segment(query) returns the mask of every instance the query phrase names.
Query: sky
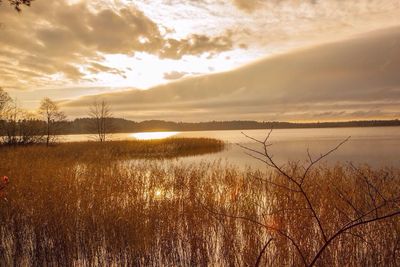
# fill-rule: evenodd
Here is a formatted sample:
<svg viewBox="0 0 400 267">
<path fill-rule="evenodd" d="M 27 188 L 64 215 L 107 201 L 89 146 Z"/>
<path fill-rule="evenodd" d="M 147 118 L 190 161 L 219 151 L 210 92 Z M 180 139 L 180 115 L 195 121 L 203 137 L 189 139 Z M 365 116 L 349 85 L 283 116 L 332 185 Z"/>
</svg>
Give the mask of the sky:
<svg viewBox="0 0 400 267">
<path fill-rule="evenodd" d="M 115 116 L 134 120 L 159 119 L 183 121 L 230 120 L 237 119 L 258 120 L 317 121 L 360 119 L 391 119 L 400 117 L 400 21 L 400 1 L 396 0 L 143 0 L 60 0 L 54 1 L 36 0 L 19 14 L 4 3 L 0 7 L 0 85 L 28 109 L 35 109 L 43 97 L 47 96 L 59 102 L 70 118 L 85 116 L 89 105 L 96 99 L 104 99 L 111 104 Z"/>
</svg>

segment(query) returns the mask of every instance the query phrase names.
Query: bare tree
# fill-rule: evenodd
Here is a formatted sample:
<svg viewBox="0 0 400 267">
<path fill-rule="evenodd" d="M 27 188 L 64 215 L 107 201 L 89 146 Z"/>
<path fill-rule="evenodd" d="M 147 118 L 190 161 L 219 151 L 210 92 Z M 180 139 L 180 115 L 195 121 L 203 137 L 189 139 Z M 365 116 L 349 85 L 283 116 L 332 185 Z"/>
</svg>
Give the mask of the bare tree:
<svg viewBox="0 0 400 267">
<path fill-rule="evenodd" d="M 18 107 L 18 104 L 16 100 L 12 100 L 11 98 L 3 97 L 3 99 L 7 99 L 6 104 L 2 105 L 1 117 L 0 122 L 0 140 L 3 144 L 16 146 L 17 145 L 23 145 L 34 144 L 43 142 L 43 129 L 42 131 L 43 123 L 33 114 L 25 111 Z M 9 95 L 3 94 L 4 95 L 8 96 Z"/>
<path fill-rule="evenodd" d="M 41 102 L 38 112 L 41 117 L 42 117 L 46 124 L 45 134 L 46 138 L 46 145 L 48 146 L 52 143 L 56 141 L 59 133 L 60 127 L 60 123 L 65 120 L 66 116 L 65 115 L 59 108 L 57 104 L 49 98 L 44 98 Z"/>
<path fill-rule="evenodd" d="M 0 120 L 2 120 L 4 115 L 5 111 L 11 102 L 12 100 L 8 93 L 2 88 L 0 86 Z"/>
<path fill-rule="evenodd" d="M 92 120 L 92 125 L 96 133 L 96 139 L 101 142 L 105 142 L 108 138 L 109 134 L 111 133 L 112 127 L 111 119 L 112 115 L 111 109 L 107 102 L 103 99 L 100 103 L 96 100 L 89 109 L 89 116 Z"/>
<path fill-rule="evenodd" d="M 0 112 L 1 118 L 0 131 L 0 135 L 3 143 L 9 145 L 14 145 L 18 144 L 19 131 L 18 128 L 18 121 L 20 118 L 21 113 L 21 109 L 18 108 L 17 101 L 11 99 L 8 94 L 3 91 L 3 103 Z"/>
<path fill-rule="evenodd" d="M 348 141 L 350 136 L 325 153 L 315 158 L 307 151 L 308 159 L 306 164 L 292 163 L 281 165 L 276 162 L 270 152 L 271 143 L 269 141 L 272 129 L 264 140 L 259 140 L 243 133 L 246 137 L 260 145 L 260 150 L 237 144 L 246 150 L 248 155 L 270 167 L 278 175 L 264 177 L 259 173 L 252 174 L 251 177 L 262 183 L 265 183 L 283 192 L 283 201 L 289 201 L 291 208 L 263 214 L 259 217 L 251 217 L 241 214 L 231 214 L 221 211 L 214 210 L 200 202 L 203 208 L 215 216 L 245 221 L 265 229 L 275 238 L 267 240 L 259 253 L 255 265 L 259 266 L 263 255 L 268 247 L 275 239 L 281 238 L 291 244 L 304 266 L 314 266 L 334 241 L 347 234 L 355 235 L 363 241 L 363 237 L 353 233 L 352 230 L 395 217 L 400 216 L 400 192 L 383 192 L 377 178 L 372 179 L 364 171 L 350 163 L 350 167 L 353 171 L 354 179 L 357 188 L 352 188 L 352 195 L 342 188 L 336 181 L 327 179 L 322 185 L 310 180 L 312 169 L 320 162 L 338 149 Z M 296 229 L 292 226 L 273 224 L 274 216 L 287 216 L 291 213 L 295 217 L 307 218 L 305 224 Z M 327 209 L 322 207 L 324 200 L 316 197 L 315 192 L 322 192 L 322 188 L 328 188 L 337 199 L 337 203 L 329 203 L 334 207 Z M 308 232 L 315 243 L 312 247 L 302 244 L 306 237 L 299 234 L 306 225 L 312 229 Z M 336 217 L 338 213 L 342 215 L 340 220 L 332 222 Z M 354 191 L 360 198 L 359 202 L 355 199 Z M 380 181 L 387 179 L 383 177 Z"/>
</svg>

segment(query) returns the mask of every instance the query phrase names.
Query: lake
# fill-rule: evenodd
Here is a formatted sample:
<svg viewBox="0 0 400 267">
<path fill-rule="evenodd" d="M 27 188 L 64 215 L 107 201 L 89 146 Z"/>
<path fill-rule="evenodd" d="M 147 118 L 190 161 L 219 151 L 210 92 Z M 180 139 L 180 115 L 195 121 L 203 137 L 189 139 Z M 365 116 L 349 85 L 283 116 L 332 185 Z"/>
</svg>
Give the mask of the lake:
<svg viewBox="0 0 400 267">
<path fill-rule="evenodd" d="M 334 147 L 349 136 L 351 136 L 350 140 L 325 160 L 331 164 L 338 162 L 344 162 L 365 163 L 374 166 L 400 166 L 400 127 L 375 127 L 371 128 L 337 128 L 303 129 L 278 129 L 273 131 L 269 139 L 273 145 L 269 149 L 277 162 L 282 163 L 289 161 L 305 161 L 307 158 L 307 148 L 314 158 Z M 188 157 L 183 159 L 176 159 L 183 162 L 200 161 L 202 160 L 207 161 L 221 160 L 225 162 L 243 167 L 249 166 L 254 167 L 261 168 L 265 165 L 245 154 L 245 150 L 236 144 L 240 144 L 255 149 L 262 148 L 253 141 L 243 135 L 242 131 L 249 136 L 262 140 L 268 134 L 268 130 L 225 130 L 219 131 L 167 132 L 143 133 L 134 133 L 112 134 L 112 140 L 147 139 L 155 139 L 173 137 L 204 137 L 220 139 L 227 143 L 226 149 L 218 153 L 212 154 Z M 61 138 L 65 142 L 86 141 L 94 138 L 90 135 L 68 135 Z"/>
</svg>

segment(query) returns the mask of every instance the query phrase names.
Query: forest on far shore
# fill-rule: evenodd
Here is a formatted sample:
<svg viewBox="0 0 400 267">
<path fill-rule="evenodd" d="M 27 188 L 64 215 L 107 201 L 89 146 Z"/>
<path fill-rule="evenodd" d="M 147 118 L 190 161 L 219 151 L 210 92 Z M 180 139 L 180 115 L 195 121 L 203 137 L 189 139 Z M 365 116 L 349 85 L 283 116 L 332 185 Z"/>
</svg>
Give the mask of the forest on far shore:
<svg viewBox="0 0 400 267">
<path fill-rule="evenodd" d="M 112 126 L 112 132 L 118 133 L 131 132 L 162 131 L 196 131 L 219 130 L 237 130 L 260 129 L 279 129 L 312 128 L 323 128 L 346 127 L 372 127 L 395 126 L 400 126 L 400 120 L 380 120 L 358 121 L 334 122 L 299 123 L 272 121 L 274 122 L 242 121 L 221 121 L 199 122 L 176 122 L 160 120 L 148 120 L 139 122 L 118 118 L 109 118 Z M 92 124 L 92 118 L 79 118 L 72 121 L 65 121 L 63 127 L 61 127 L 63 134 L 83 134 L 92 133 L 90 125 Z"/>
</svg>

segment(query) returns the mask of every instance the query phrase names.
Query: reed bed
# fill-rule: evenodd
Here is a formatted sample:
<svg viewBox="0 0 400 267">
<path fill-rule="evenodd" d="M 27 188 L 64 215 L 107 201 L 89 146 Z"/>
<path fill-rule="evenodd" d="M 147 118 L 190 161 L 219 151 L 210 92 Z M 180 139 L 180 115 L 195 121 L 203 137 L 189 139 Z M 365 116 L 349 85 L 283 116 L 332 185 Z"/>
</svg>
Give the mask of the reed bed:
<svg viewBox="0 0 400 267">
<path fill-rule="evenodd" d="M 270 228 L 282 229 L 297 240 L 304 257 L 308 263 L 322 242 L 309 210 L 303 205 L 298 194 L 264 181 L 283 181 L 282 175 L 274 170 L 267 172 L 240 169 L 220 162 L 183 163 L 164 159 L 184 152 L 189 155 L 198 147 L 187 144 L 195 141 L 172 140 L 129 143 L 125 142 L 70 144 L 47 148 L 39 146 L 0 150 L 0 175 L 8 175 L 9 182 L 0 201 L 0 266 L 253 266 L 257 263 L 266 266 L 300 266 L 305 265 L 300 255 L 289 241 Z M 362 175 L 371 177 L 381 193 L 391 198 L 400 192 L 400 171 L 395 168 L 372 169 L 366 166 L 339 165 L 320 166 L 310 171 L 305 187 L 316 208 L 327 233 L 342 225 L 354 214 L 368 208 L 371 200 L 365 193 L 368 188 L 362 181 Z M 350 230 L 338 238 L 327 248 L 317 262 L 319 266 L 400 266 L 400 222 L 398 216 Z M 293 163 L 287 166 L 294 174 L 300 167 Z M 347 197 L 342 199 L 337 192 L 344 192 Z M 387 208 L 396 208 L 398 202 Z M 142 160 L 125 160 L 138 157 Z M 354 208 L 348 205 L 349 198 Z M 267 240 L 273 241 L 266 247 Z M 150 158 L 143 159 L 144 154 Z"/>
<path fill-rule="evenodd" d="M 224 142 L 220 140 L 209 138 L 166 138 L 168 139 L 148 140 L 112 141 L 102 142 L 94 142 L 96 141 L 80 142 L 62 143 L 54 145 L 48 148 L 40 144 L 36 145 L 22 146 L 0 146 L 0 152 L 3 158 L 7 158 L 12 159 L 15 155 L 27 153 L 31 153 L 37 155 L 47 155 L 67 161 L 71 159 L 75 159 L 79 161 L 92 161 L 101 158 L 105 158 L 109 160 L 116 160 L 142 158 L 173 158 L 206 154 L 214 153 L 222 151 L 225 146 Z"/>
</svg>

